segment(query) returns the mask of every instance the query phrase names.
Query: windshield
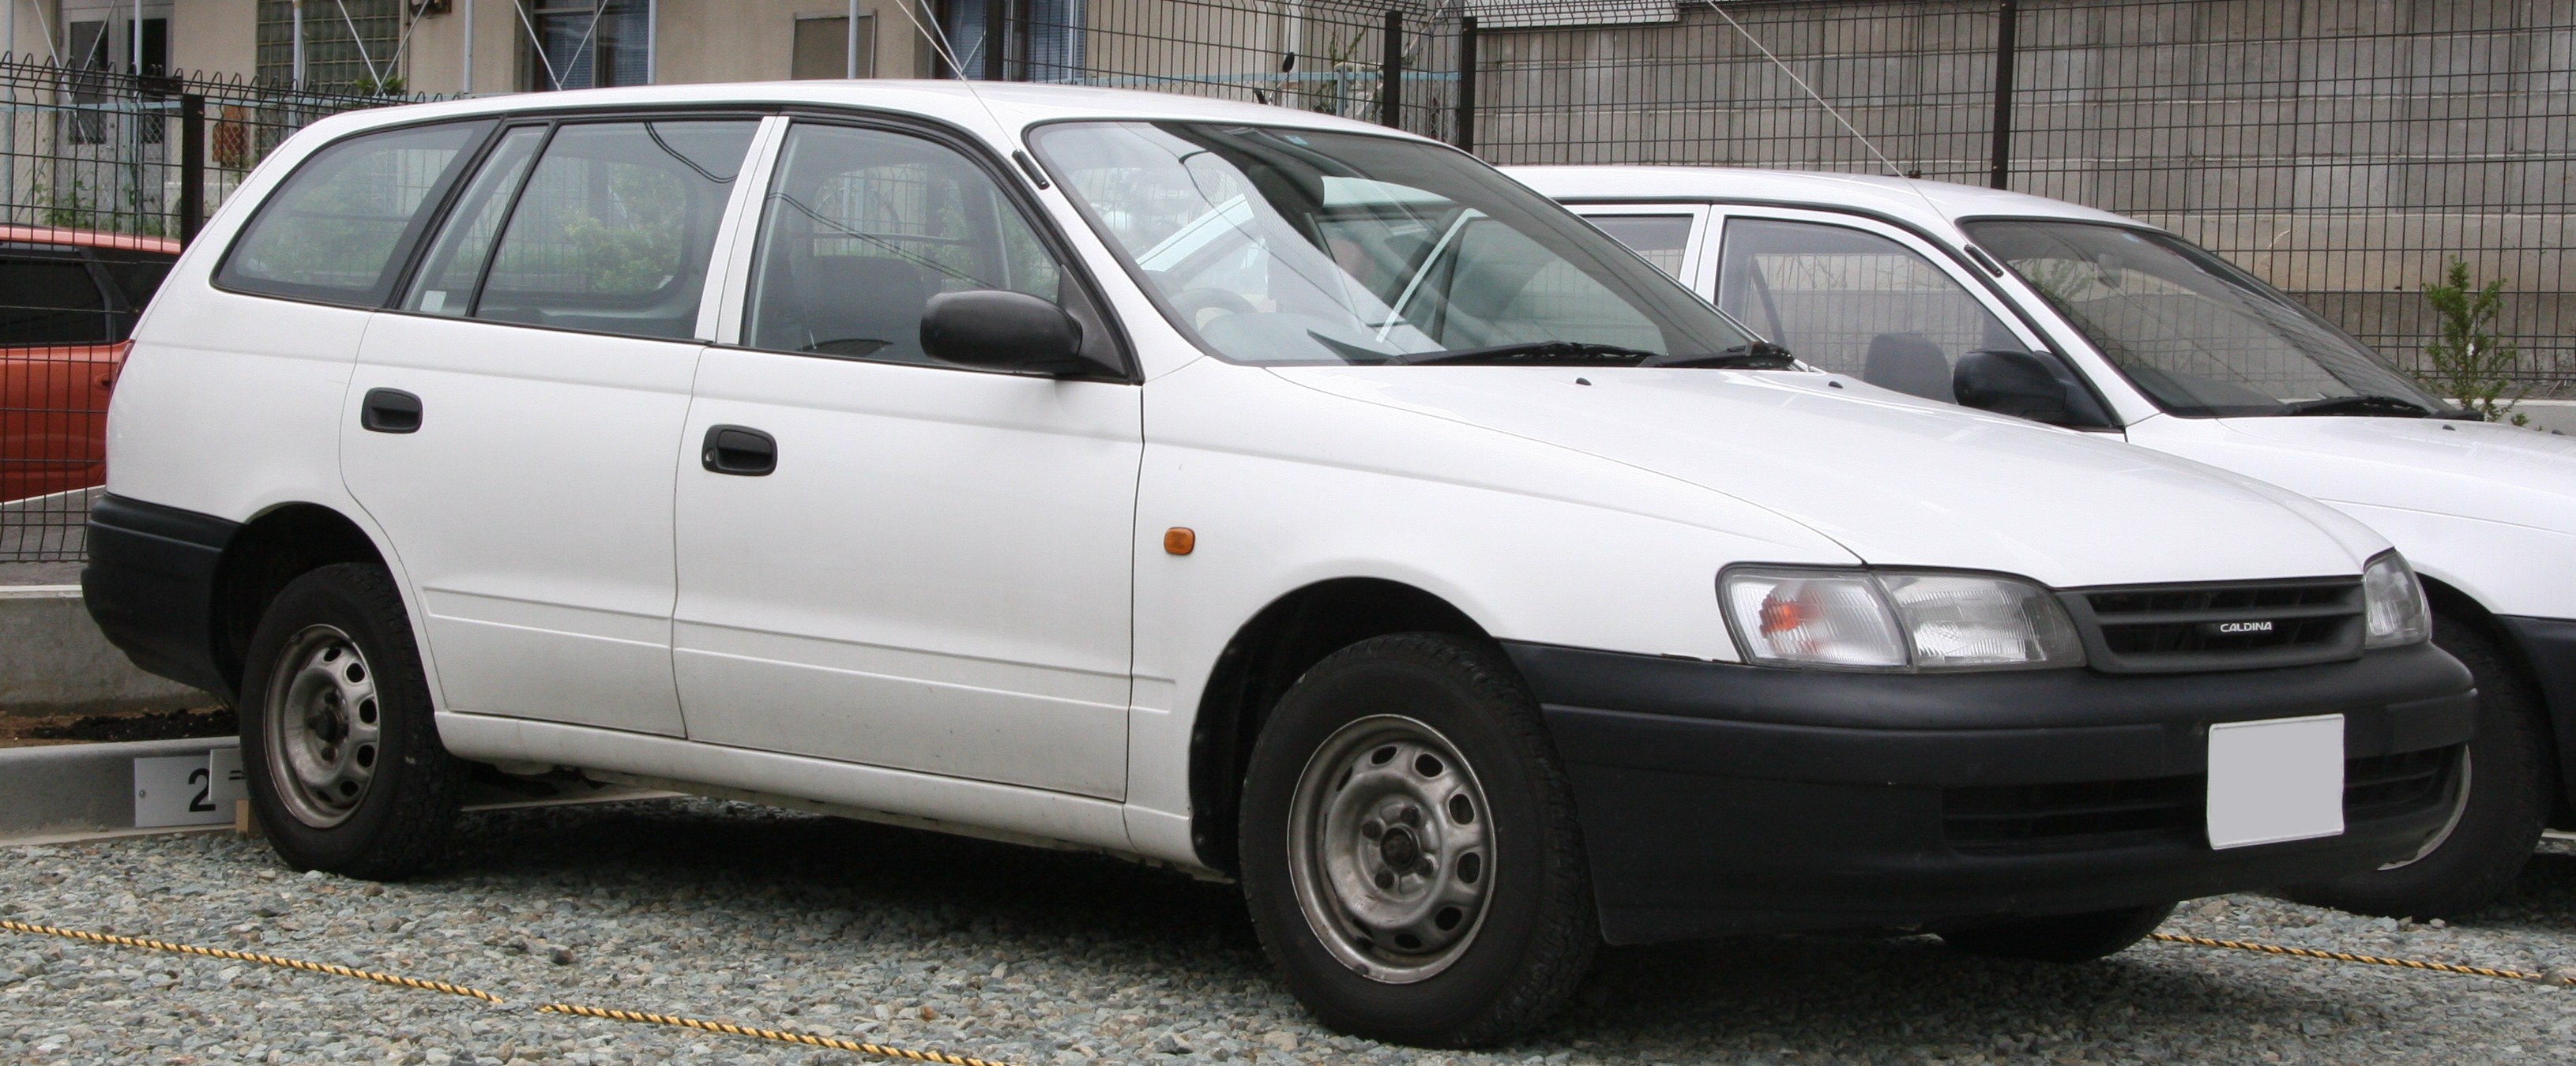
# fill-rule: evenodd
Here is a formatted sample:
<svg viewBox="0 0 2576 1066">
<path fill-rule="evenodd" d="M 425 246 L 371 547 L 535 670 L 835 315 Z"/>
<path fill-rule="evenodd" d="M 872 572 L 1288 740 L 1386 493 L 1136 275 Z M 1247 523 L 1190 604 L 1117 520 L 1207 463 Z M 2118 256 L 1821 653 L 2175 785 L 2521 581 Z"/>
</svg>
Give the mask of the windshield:
<svg viewBox="0 0 2576 1066">
<path fill-rule="evenodd" d="M 2308 414 L 2446 415 L 2450 409 L 2370 350 L 2303 306 L 2184 240 L 2162 233 L 2106 224 L 2020 219 L 1964 222 L 1968 235 L 2040 293 L 2138 387 L 2174 414 L 2209 417 Z"/>
<path fill-rule="evenodd" d="M 1032 144 L 1103 235 L 1179 327 L 1212 353 L 1234 361 L 1266 365 L 1475 361 L 1630 362 L 1703 358 L 1697 365 L 1772 365 L 1722 362 L 1728 349 L 1747 349 L 1752 341 L 1713 309 L 1580 220 L 1463 153 L 1392 137 L 1210 124 L 1121 122 L 1050 125 L 1036 132 Z"/>
</svg>

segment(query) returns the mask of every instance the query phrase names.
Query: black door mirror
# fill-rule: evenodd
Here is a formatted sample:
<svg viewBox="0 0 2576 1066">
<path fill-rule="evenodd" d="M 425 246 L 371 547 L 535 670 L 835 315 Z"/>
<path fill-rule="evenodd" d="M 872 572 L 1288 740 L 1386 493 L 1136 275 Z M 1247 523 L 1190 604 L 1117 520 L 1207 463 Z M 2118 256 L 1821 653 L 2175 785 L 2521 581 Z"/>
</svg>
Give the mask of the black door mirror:
<svg viewBox="0 0 2576 1066">
<path fill-rule="evenodd" d="M 1081 354 L 1082 331 L 1079 323 L 1055 304 L 1027 294 L 1002 290 L 973 290 L 938 294 L 928 299 L 920 324 L 921 347 L 930 358 L 962 366 L 1015 373 L 1063 377 L 1088 375 L 1106 369 Z"/>
<path fill-rule="evenodd" d="M 2010 350 L 1973 351 L 1962 357 L 1953 371 L 1952 386 L 1959 405 L 2051 424 L 2070 422 L 2070 387 L 2054 374 L 2046 361 L 2030 352 Z"/>
</svg>

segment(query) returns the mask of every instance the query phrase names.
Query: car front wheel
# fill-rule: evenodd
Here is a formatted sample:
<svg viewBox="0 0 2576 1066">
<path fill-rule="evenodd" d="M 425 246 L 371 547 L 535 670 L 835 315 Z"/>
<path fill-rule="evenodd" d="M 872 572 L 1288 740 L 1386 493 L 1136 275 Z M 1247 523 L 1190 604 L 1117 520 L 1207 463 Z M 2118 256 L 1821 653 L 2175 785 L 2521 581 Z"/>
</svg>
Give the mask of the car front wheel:
<svg viewBox="0 0 2576 1066">
<path fill-rule="evenodd" d="M 2424 919 L 2456 917 L 2485 906 L 2512 885 L 2538 844 L 2557 783 L 2553 752 L 2544 741 L 2539 700 L 2499 646 L 2480 629 L 2450 617 L 2437 617 L 2433 642 L 2468 666 L 2477 686 L 2479 702 L 2475 730 L 2459 771 L 2460 799 L 2448 824 L 2431 836 L 2414 856 L 2375 871 L 2289 889 L 2285 894 L 2295 900 L 2363 914 Z"/>
<path fill-rule="evenodd" d="M 1344 648 L 1310 669 L 1281 701 L 1256 742 L 1244 791 L 1241 825 L 1243 881 L 1252 916 L 1266 949 L 1302 1002 L 1328 1026 L 1377 1039 L 1428 1046 L 1470 1046 L 1499 1040 L 1555 1011 L 1587 971 L 1600 937 L 1569 789 L 1532 697 L 1496 649 L 1454 636 L 1416 633 L 1378 637 Z"/>
</svg>

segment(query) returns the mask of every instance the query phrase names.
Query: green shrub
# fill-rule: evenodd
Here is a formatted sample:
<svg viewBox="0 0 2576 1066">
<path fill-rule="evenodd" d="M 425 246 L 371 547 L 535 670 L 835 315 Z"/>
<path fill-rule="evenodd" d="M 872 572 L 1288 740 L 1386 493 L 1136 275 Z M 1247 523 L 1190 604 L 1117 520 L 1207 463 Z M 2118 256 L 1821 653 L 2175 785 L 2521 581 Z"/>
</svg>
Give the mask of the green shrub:
<svg viewBox="0 0 2576 1066">
<path fill-rule="evenodd" d="M 2486 420 L 2527 425 L 2527 417 L 2510 411 L 2530 388 L 2516 381 L 2514 373 L 2520 362 L 2520 354 L 2512 343 L 2497 337 L 2495 330 L 2501 307 L 2502 278 L 2476 285 L 2464 260 L 2453 258 L 2443 282 L 2424 286 L 2425 297 L 2435 313 L 2438 335 L 2425 349 L 2430 368 L 2419 376 L 2440 395 L 2454 399 Z"/>
</svg>

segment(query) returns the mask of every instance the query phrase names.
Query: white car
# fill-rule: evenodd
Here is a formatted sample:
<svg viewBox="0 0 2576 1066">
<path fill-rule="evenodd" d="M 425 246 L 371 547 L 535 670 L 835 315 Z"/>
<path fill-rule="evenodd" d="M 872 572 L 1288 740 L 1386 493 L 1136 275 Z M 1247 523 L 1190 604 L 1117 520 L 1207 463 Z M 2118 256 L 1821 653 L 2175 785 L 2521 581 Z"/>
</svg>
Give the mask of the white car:
<svg viewBox="0 0 2576 1066">
<path fill-rule="evenodd" d="M 1508 172 L 1584 215 L 1799 360 L 1901 392 L 2086 430 L 2260 479 L 2331 504 L 2393 538 L 2424 581 L 2436 616 L 2436 643 L 2469 665 L 2484 696 L 2467 800 L 2457 820 L 2412 860 L 2372 873 L 2292 888 L 2297 897 L 2367 913 L 2428 918 L 2475 910 L 2512 884 L 2547 824 L 2576 824 L 2576 439 L 2484 423 L 2446 402 L 2317 315 L 2203 249 L 2155 226 L 2056 200 L 1945 183 L 1816 173 L 1665 167 L 1533 167 Z"/>
<path fill-rule="evenodd" d="M 2402 558 L 2359 521 L 2267 486 L 2080 434 L 1897 395 L 1788 364 L 1591 226 L 1470 157 L 1434 142 L 1309 113 L 1142 93 L 938 83 L 780 83 L 547 94 L 378 110 L 326 119 L 279 147 L 192 244 L 146 317 L 111 412 L 109 493 L 96 508 L 84 581 L 94 616 L 140 664 L 239 698 L 257 816 L 291 865 L 399 877 L 439 855 L 464 759 L 520 774 L 574 773 L 1018 840 L 1095 848 L 1237 879 L 1287 984 L 1330 1025 L 1435 1045 L 1493 1041 L 1549 1011 L 1576 985 L 1596 946 L 1755 929 L 1926 928 L 1970 950 L 2081 960 L 2133 943 L 2181 897 L 2355 873 L 2411 854 L 2450 817 L 2474 700 L 2467 671 L 2427 642 L 2428 610 Z"/>
</svg>

